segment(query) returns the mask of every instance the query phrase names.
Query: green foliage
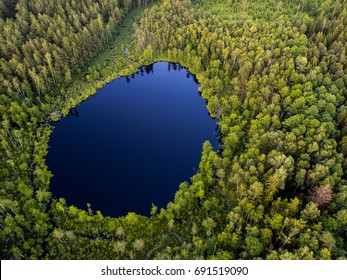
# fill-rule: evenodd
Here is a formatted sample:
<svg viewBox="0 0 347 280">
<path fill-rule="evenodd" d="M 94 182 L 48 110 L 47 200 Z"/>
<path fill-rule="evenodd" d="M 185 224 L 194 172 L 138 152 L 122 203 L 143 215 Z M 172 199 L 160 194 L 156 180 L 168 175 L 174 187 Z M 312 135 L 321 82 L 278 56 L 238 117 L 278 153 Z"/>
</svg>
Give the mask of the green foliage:
<svg viewBox="0 0 347 280">
<path fill-rule="evenodd" d="M 165 0 L 143 12 L 139 23 L 125 16 L 123 30 L 119 25 L 125 14 L 136 6 L 145 4 L 149 1 L 109 1 L 87 1 L 83 4 L 71 1 L 51 1 L 47 4 L 19 1 L 16 19 L 1 20 L 0 77 L 0 178 L 0 253 L 3 259 L 232 259 L 330 259 L 347 258 L 347 191 L 346 182 L 347 159 L 346 67 L 347 1 L 255 1 Z M 211 116 L 219 119 L 220 149 L 214 152 L 209 142 L 204 143 L 198 172 L 187 182 L 181 184 L 172 202 L 164 210 L 153 206 L 150 219 L 132 213 L 120 218 L 105 217 L 99 212 L 93 213 L 91 205 L 86 211 L 67 205 L 64 199 L 52 199 L 49 189 L 50 173 L 44 161 L 46 155 L 51 128 L 48 122 L 59 118 L 106 83 L 119 76 L 133 74 L 141 64 L 149 64 L 161 60 L 176 62 L 189 68 L 201 84 L 200 90 Z"/>
</svg>

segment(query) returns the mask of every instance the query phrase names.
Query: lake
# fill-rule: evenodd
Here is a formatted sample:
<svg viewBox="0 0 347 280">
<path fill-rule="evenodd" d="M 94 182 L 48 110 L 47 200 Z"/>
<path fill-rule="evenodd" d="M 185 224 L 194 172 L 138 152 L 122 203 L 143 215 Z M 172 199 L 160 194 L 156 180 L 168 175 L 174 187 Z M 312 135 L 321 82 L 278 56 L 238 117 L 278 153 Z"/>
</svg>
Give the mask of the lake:
<svg viewBox="0 0 347 280">
<path fill-rule="evenodd" d="M 198 93 L 199 85 L 193 75 L 179 65 L 165 62 L 159 62 L 152 65 L 143 67 L 134 75 L 117 79 L 106 85 L 93 96 L 84 101 L 71 111 L 70 115 L 54 123 L 54 130 L 51 136 L 47 161 L 48 168 L 54 175 L 51 181 L 51 190 L 54 198 L 64 197 L 69 205 L 74 205 L 83 209 L 87 208 L 87 203 L 91 203 L 93 211 L 100 210 L 104 216 L 122 216 L 130 212 L 149 216 L 152 202 L 160 208 L 167 206 L 168 202 L 173 200 L 180 183 L 189 180 L 197 171 L 201 155 L 203 142 L 209 140 L 216 151 L 218 147 L 216 120 L 210 117 L 206 108 L 206 103 Z"/>
</svg>

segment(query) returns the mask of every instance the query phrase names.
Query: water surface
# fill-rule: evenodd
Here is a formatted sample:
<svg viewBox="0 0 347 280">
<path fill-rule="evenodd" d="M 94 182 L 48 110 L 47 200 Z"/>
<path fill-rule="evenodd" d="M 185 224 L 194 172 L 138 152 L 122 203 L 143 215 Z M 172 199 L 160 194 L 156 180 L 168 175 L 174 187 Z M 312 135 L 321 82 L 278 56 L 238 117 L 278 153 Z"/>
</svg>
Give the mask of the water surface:
<svg viewBox="0 0 347 280">
<path fill-rule="evenodd" d="M 54 197 L 64 197 L 69 205 L 75 205 L 85 210 L 88 202 L 94 210 L 100 210 L 104 215 L 117 216 L 126 215 L 127 211 L 149 216 L 152 202 L 159 207 L 165 207 L 174 197 L 180 183 L 189 180 L 196 172 L 200 159 L 203 142 L 209 140 L 215 148 L 218 148 L 216 122 L 208 114 L 205 102 L 198 93 L 199 85 L 186 69 L 171 63 L 159 62 L 150 66 L 142 67 L 137 74 L 115 80 L 99 90 L 95 96 L 91 97 L 72 110 L 70 115 L 53 124 L 55 128 L 51 137 L 47 163 L 54 176 L 51 181 L 51 189 Z"/>
</svg>

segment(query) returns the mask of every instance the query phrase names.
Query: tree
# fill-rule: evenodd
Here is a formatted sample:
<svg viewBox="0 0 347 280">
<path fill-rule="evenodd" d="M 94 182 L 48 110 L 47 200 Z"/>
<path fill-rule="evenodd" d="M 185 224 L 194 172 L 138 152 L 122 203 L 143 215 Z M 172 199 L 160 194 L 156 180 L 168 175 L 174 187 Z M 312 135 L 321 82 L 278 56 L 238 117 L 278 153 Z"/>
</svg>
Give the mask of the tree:
<svg viewBox="0 0 347 280">
<path fill-rule="evenodd" d="M 146 63 L 150 62 L 151 61 L 152 61 L 153 54 L 153 50 L 151 45 L 149 44 L 146 48 L 143 53 L 143 57 Z"/>
<path fill-rule="evenodd" d="M 314 203 L 315 203 L 321 208 L 325 207 L 328 204 L 332 201 L 333 197 L 332 190 L 330 184 L 325 184 L 315 188 L 314 189 L 311 194 L 311 198 Z"/>
</svg>

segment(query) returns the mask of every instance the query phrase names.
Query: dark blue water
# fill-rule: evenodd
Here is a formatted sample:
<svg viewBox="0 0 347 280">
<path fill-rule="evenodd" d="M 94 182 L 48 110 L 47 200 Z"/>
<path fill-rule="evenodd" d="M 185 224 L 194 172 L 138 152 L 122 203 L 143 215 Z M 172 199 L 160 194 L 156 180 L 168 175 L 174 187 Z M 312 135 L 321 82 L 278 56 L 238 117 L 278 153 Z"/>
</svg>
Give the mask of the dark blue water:
<svg viewBox="0 0 347 280">
<path fill-rule="evenodd" d="M 164 62 L 158 62 L 151 66 L 141 68 L 138 73 L 130 77 L 117 79 L 98 91 L 96 95 L 83 102 L 74 109 L 69 117 L 65 118 L 54 124 L 55 128 L 51 137 L 47 163 L 54 176 L 51 182 L 51 188 L 54 198 L 64 197 L 69 205 L 75 205 L 86 210 L 86 204 L 91 203 L 93 210 L 100 210 L 104 215 L 119 216 L 132 212 L 149 216 L 152 202 L 159 207 L 165 207 L 174 197 L 180 183 L 188 180 L 195 174 L 199 164 L 203 142 L 209 140 L 216 149 L 218 147 L 216 125 L 216 121 L 209 117 L 205 102 L 198 93 L 198 84 L 185 68 Z"/>
</svg>

